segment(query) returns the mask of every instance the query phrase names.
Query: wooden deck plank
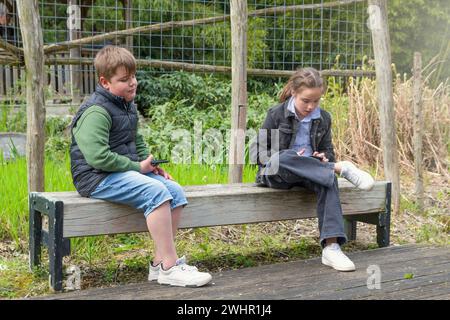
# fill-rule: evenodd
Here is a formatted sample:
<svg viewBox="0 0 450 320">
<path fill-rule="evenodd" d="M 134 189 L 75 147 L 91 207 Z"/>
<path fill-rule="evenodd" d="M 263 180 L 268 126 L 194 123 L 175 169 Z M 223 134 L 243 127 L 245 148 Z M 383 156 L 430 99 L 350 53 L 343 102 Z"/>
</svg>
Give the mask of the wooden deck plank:
<svg viewBox="0 0 450 320">
<path fill-rule="evenodd" d="M 276 300 L 283 299 L 429 299 L 450 298 L 450 247 L 436 247 L 412 245 L 391 247 L 352 253 L 347 254 L 355 263 L 358 269 L 354 272 L 338 272 L 328 267 L 322 265 L 319 258 L 226 271 L 213 274 L 212 284 L 201 288 L 185 288 L 161 286 L 154 282 L 131 284 L 114 287 L 93 289 L 53 295 L 40 298 L 45 299 L 174 299 L 188 300 L 193 299 L 199 300 L 244 299 Z M 367 267 L 375 264 L 379 265 L 381 272 L 381 289 L 368 290 L 367 285 L 368 274 Z M 405 273 L 411 273 L 415 276 L 411 279 L 404 279 Z"/>
<path fill-rule="evenodd" d="M 344 280 L 348 288 L 348 281 L 353 279 L 358 284 L 365 284 L 367 274 L 365 273 L 366 267 L 362 270 L 361 265 L 369 264 L 381 258 L 385 258 L 385 252 L 381 250 L 373 250 L 354 255 L 359 257 L 354 260 L 361 272 L 356 278 L 354 273 L 338 273 L 330 268 L 322 267 L 318 259 L 308 260 L 300 262 L 291 262 L 287 264 L 283 264 L 282 267 L 287 270 L 284 274 L 278 275 L 278 281 L 283 286 L 275 286 L 273 293 L 268 292 L 264 293 L 272 299 L 271 293 L 277 298 L 283 297 L 282 288 L 286 291 L 287 297 L 292 294 L 288 291 L 298 292 L 298 287 L 301 283 L 302 291 L 312 292 L 319 290 L 315 287 L 317 283 L 331 284 L 331 289 L 335 290 L 335 278 L 339 277 L 341 281 Z M 254 289 L 267 287 L 270 288 L 273 286 L 272 274 L 279 273 L 280 265 L 269 265 L 258 268 L 257 276 L 255 277 L 253 268 L 244 269 L 237 271 L 229 271 L 215 275 L 214 283 L 220 287 L 221 295 L 225 296 L 214 296 L 214 298 L 225 298 L 226 295 L 235 294 L 237 298 L 246 298 L 247 295 L 255 295 Z M 174 290 L 178 290 L 175 295 L 181 298 L 189 298 L 184 296 L 185 289 L 181 288 L 153 287 L 148 289 L 145 285 L 140 288 L 131 287 L 128 291 L 125 287 L 120 294 L 125 298 L 132 298 L 137 291 L 157 289 L 159 298 L 170 298 Z M 411 260 L 414 257 L 409 250 L 399 250 L 394 247 L 395 256 L 392 260 L 400 266 L 405 265 L 405 261 Z M 207 299 L 216 293 L 200 288 L 196 293 L 204 292 L 195 297 L 199 299 Z M 429 259 L 434 259 L 436 255 L 433 255 L 434 251 L 428 251 L 419 250 L 419 255 Z M 92 293 L 84 292 L 92 298 L 96 293 Z M 103 295 L 108 292 L 100 290 L 97 293 Z M 111 288 L 111 294 L 114 294 L 117 289 Z M 366 259 L 370 254 L 372 258 Z M 141 298 L 146 299 L 145 295 Z M 402 277 L 403 273 L 399 276 Z"/>
</svg>

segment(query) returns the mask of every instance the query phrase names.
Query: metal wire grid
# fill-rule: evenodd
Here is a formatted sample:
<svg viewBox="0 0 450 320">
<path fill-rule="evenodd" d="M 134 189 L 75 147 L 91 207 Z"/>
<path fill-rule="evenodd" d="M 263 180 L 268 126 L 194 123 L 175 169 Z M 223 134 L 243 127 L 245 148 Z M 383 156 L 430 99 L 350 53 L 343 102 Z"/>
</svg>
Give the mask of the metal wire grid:
<svg viewBox="0 0 450 320">
<path fill-rule="evenodd" d="M 354 70 L 362 67 L 364 58 L 373 56 L 372 50 L 370 32 L 366 25 L 367 15 L 367 3 L 355 3 L 347 5 L 329 8 L 310 9 L 288 12 L 284 14 L 274 14 L 264 17 L 266 36 L 264 40 L 268 45 L 264 51 L 264 58 L 256 63 L 266 69 L 285 70 L 292 70 L 299 66 L 313 66 L 321 70 L 336 68 L 348 70 Z M 312 1 L 284 1 L 282 5 L 303 4 L 310 4 Z M 256 7 L 259 1 L 254 1 Z M 263 6 L 268 7 L 266 1 Z"/>
<path fill-rule="evenodd" d="M 366 25 L 367 15 L 367 2 L 363 1 L 327 8 L 310 9 L 272 13 L 248 17 L 248 68 L 280 70 L 293 70 L 301 66 L 313 66 L 320 70 L 328 69 L 355 70 L 363 67 L 365 57 L 369 58 L 373 56 L 369 29 Z M 172 21 L 181 21 L 228 15 L 230 11 L 230 4 L 228 0 L 70 0 L 40 0 L 39 4 L 45 44 L 64 42 L 69 40 L 68 18 L 68 5 L 75 3 L 78 7 L 81 15 L 79 37 L 88 37 L 121 30 Z M 231 66 L 231 32 L 229 19 L 225 19 L 214 23 L 172 28 L 164 31 L 142 32 L 127 36 L 118 36 L 110 40 L 84 45 L 80 48 L 82 58 L 93 57 L 100 48 L 107 44 L 127 46 L 133 53 L 137 59 L 170 61 L 184 63 L 221 66 Z M 283 7 L 334 2 L 332 0 L 248 0 L 248 11 L 277 7 Z M 95 84 L 93 77 L 93 69 L 92 65 L 73 66 L 75 70 L 83 73 L 83 91 L 89 92 Z M 56 66 L 52 69 L 64 69 L 55 76 L 60 83 L 66 83 L 68 66 Z M 11 12 L 13 24 L 17 32 L 16 45 L 22 46 L 18 26 L 17 12 Z M 54 55 L 60 57 L 69 57 L 68 51 Z M 155 72 L 167 72 L 167 70 L 155 69 Z M 130 2 L 128 14 L 125 7 Z"/>
<path fill-rule="evenodd" d="M 249 46 L 249 67 L 282 70 L 293 70 L 299 65 L 311 65 L 321 69 L 330 69 L 336 66 L 342 69 L 353 70 L 362 66 L 364 56 L 370 57 L 372 53 L 370 33 L 366 25 L 367 15 L 367 3 L 361 2 L 330 8 L 310 9 L 272 14 L 249 18 L 248 42 Z M 92 0 L 79 3 L 82 12 L 86 14 L 81 21 L 82 27 L 81 36 L 85 37 L 135 27 L 171 21 L 189 20 L 229 14 L 229 1 L 217 0 L 133 0 L 130 11 L 131 21 L 126 25 L 124 2 L 119 0 Z M 217 22 L 212 24 L 207 24 L 171 29 L 163 32 L 141 33 L 133 35 L 132 51 L 138 59 L 151 59 L 210 65 L 230 65 L 231 58 L 230 45 L 230 22 Z M 67 5 L 66 1 L 50 0 L 41 0 L 40 4 L 45 43 L 68 41 L 67 22 Z M 291 0 L 278 1 L 258 0 L 248 0 L 249 11 L 277 6 L 285 6 L 316 3 L 325 3 L 331 1 Z M 85 51 L 98 49 L 106 44 L 126 45 L 125 37 L 118 37 L 113 40 L 96 43 L 82 47 Z"/>
</svg>

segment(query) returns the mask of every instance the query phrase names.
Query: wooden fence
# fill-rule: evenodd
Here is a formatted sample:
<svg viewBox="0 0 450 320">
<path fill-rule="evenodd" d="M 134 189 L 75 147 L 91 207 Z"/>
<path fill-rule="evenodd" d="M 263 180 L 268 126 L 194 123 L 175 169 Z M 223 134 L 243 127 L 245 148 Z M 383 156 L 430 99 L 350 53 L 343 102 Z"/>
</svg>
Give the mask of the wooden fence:
<svg viewBox="0 0 450 320">
<path fill-rule="evenodd" d="M 0 100 L 25 100 L 25 71 L 24 67 L 4 65 L 0 65 Z M 46 71 L 48 90 L 50 96 L 45 99 L 56 100 L 66 100 L 71 99 L 71 87 L 70 70 L 71 66 L 67 65 L 55 65 L 46 66 Z M 95 90 L 96 80 L 94 66 L 91 64 L 77 65 L 73 66 L 80 77 L 80 95 L 85 96 L 90 94 Z M 92 58 L 95 53 L 89 50 L 82 50 L 82 57 L 87 58 Z M 59 53 L 55 55 L 49 55 L 49 58 L 68 58 L 70 53 Z"/>
</svg>

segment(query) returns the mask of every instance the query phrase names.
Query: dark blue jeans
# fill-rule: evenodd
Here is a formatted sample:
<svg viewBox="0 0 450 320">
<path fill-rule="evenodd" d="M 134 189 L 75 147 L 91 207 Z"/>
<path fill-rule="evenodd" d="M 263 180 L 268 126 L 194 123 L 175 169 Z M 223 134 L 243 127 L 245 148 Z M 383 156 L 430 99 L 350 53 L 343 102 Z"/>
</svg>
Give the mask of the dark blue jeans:
<svg viewBox="0 0 450 320">
<path fill-rule="evenodd" d="M 282 189 L 289 189 L 296 186 L 303 187 L 315 192 L 317 196 L 317 207 L 318 223 L 320 234 L 320 245 L 325 246 L 325 239 L 337 237 L 337 241 L 340 245 L 344 244 L 347 240 L 344 230 L 342 211 L 339 194 L 338 182 L 334 172 L 334 163 L 325 163 L 310 157 L 300 156 L 293 150 L 283 150 L 273 155 L 260 173 L 260 181 L 265 185 L 271 188 Z"/>
</svg>

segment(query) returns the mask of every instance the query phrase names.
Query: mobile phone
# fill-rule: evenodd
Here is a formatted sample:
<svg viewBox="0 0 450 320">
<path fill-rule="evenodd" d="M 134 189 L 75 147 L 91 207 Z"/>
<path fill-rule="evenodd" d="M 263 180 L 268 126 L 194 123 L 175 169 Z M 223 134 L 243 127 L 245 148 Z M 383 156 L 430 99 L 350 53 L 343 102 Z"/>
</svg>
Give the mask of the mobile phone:
<svg viewBox="0 0 450 320">
<path fill-rule="evenodd" d="M 323 158 L 315 156 L 311 156 L 311 157 L 320 161 L 322 161 Z"/>
<path fill-rule="evenodd" d="M 168 160 L 162 160 L 154 159 L 151 161 L 151 165 L 154 166 L 156 166 L 163 163 L 167 163 L 170 161 Z"/>
</svg>

